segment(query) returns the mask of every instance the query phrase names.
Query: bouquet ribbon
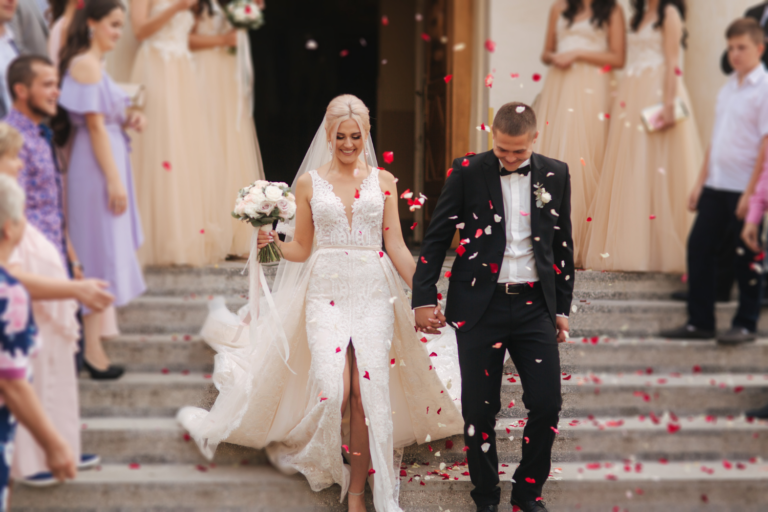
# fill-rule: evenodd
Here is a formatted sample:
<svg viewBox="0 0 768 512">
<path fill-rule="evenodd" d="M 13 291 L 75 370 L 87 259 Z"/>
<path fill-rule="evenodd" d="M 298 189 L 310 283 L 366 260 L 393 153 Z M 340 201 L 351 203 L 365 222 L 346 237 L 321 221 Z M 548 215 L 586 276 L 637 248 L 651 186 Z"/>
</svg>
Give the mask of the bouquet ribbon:
<svg viewBox="0 0 768 512">
<path fill-rule="evenodd" d="M 236 67 L 235 78 L 238 89 L 238 110 L 237 129 L 240 129 L 241 120 L 244 114 L 251 115 L 253 108 L 253 89 L 254 73 L 251 58 L 250 44 L 248 36 L 248 31 L 244 29 L 237 29 L 237 35 L 236 58 Z"/>
<path fill-rule="evenodd" d="M 282 346 L 281 357 L 290 371 L 295 374 L 288 364 L 289 350 L 289 345 L 279 317 L 278 311 L 258 257 L 258 237 L 259 229 L 255 229 L 252 235 L 250 256 L 246 265 L 249 275 L 249 311 L 239 327 L 235 336 L 235 342 L 239 339 L 245 326 L 250 324 L 250 332 L 251 346 L 254 346 L 254 336 L 269 335 L 269 330 L 273 335 L 273 342 L 279 342 Z M 260 301 L 262 289 L 268 308 L 266 313 L 273 326 L 272 330 L 256 328 L 261 314 L 260 307 Z M 271 225 L 265 227 L 271 230 Z"/>
</svg>

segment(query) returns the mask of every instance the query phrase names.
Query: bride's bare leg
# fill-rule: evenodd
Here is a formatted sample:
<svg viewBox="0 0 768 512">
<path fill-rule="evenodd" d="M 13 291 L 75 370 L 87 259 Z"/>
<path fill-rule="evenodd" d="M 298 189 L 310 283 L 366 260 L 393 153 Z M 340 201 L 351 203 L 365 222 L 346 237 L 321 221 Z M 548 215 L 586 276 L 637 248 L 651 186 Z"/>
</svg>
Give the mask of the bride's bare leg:
<svg viewBox="0 0 768 512">
<path fill-rule="evenodd" d="M 348 499 L 349 512 L 365 512 L 365 495 L 356 496 L 351 494 L 364 492 L 370 463 L 370 455 L 368 429 L 366 425 L 358 371 L 354 348 L 352 348 L 351 383 L 350 401 L 351 413 L 350 423 L 351 435 L 350 447 L 351 455 L 351 478 Z"/>
</svg>

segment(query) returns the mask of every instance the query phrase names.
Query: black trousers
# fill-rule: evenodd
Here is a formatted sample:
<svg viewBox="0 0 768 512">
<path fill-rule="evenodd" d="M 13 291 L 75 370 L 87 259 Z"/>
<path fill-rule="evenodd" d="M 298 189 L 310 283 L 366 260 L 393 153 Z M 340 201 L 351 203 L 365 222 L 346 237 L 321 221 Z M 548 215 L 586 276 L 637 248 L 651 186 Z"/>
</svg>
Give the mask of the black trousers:
<svg viewBox="0 0 768 512">
<path fill-rule="evenodd" d="M 715 330 L 715 305 L 717 282 L 717 261 L 722 258 L 721 253 L 729 250 L 733 255 L 733 271 L 739 286 L 739 306 L 732 323 L 733 327 L 745 328 L 752 332 L 756 331 L 760 313 L 762 292 L 762 274 L 752 268 L 753 264 L 761 266 L 762 262 L 756 261 L 756 255 L 743 242 L 740 235 L 744 223 L 736 217 L 735 213 L 741 193 L 716 190 L 704 187 L 698 205 L 698 213 L 688 241 L 689 298 L 688 303 L 689 323 L 701 329 Z"/>
<path fill-rule="evenodd" d="M 459 359 L 462 379 L 462 410 L 465 423 L 465 440 L 469 470 L 474 488 L 470 495 L 478 506 L 500 504 L 500 494 L 495 430 L 496 418 L 502 406 L 500 393 L 503 376 L 504 355 L 507 350 L 514 363 L 523 387 L 523 403 L 530 413 L 522 437 L 522 460 L 514 475 L 513 496 L 519 500 L 533 500 L 540 496 L 551 467 L 551 452 L 562 403 L 559 352 L 556 340 L 556 329 L 548 312 L 540 286 L 537 284 L 518 295 L 509 295 L 497 289 L 489 306 L 478 324 L 468 332 L 457 331 Z M 483 450 L 483 443 L 490 443 L 487 451 Z M 500 343 L 501 348 L 493 348 Z"/>
</svg>

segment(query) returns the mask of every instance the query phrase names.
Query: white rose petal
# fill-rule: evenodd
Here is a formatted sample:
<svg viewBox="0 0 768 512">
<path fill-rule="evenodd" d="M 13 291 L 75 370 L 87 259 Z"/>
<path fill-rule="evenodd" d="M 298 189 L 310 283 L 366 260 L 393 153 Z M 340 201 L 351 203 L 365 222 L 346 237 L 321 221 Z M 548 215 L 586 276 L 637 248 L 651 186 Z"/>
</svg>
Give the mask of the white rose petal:
<svg viewBox="0 0 768 512">
<path fill-rule="evenodd" d="M 491 235 L 492 233 L 492 229 L 490 225 L 485 228 L 485 234 L 487 235 Z"/>
<path fill-rule="evenodd" d="M 460 230 L 465 228 L 465 223 L 460 223 L 456 225 L 456 229 L 458 229 Z"/>
<path fill-rule="evenodd" d="M 481 444 L 481 448 L 484 453 L 488 451 L 490 447 L 490 443 L 486 443 L 488 442 Z"/>
<path fill-rule="evenodd" d="M 498 223 L 499 222 L 501 222 L 502 218 L 502 217 L 496 214 L 494 216 L 494 221 Z"/>
<path fill-rule="evenodd" d="M 431 435 L 428 434 L 426 437 L 425 442 L 429 443 L 430 441 L 431 443 Z"/>
<path fill-rule="evenodd" d="M 471 424 L 468 428 L 468 434 L 470 437 L 474 436 L 475 432 L 475 427 L 472 425 Z"/>
</svg>

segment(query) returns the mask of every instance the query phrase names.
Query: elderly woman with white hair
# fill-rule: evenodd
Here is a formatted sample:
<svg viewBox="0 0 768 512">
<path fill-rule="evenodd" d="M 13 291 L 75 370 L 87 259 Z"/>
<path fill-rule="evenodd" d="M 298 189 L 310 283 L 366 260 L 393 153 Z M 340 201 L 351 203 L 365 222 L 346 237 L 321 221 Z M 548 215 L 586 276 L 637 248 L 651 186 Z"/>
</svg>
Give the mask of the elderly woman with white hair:
<svg viewBox="0 0 768 512">
<path fill-rule="evenodd" d="M 76 316 L 80 301 L 100 310 L 111 304 L 113 298 L 105 289 L 107 284 L 93 279 L 71 280 L 57 249 L 34 225 L 28 224 L 14 252 L 9 256 L 7 270 L 27 289 L 32 299 L 32 305 L 40 347 L 37 356 L 31 360 L 32 371 L 35 376 L 32 386 L 45 412 L 56 425 L 59 432 L 78 462 L 79 469 L 95 466 L 99 461 L 96 455 L 81 454 L 80 443 L 81 428 L 79 412 L 78 387 L 74 357 L 80 330 Z M 38 443 L 32 430 L 21 426 L 17 435 L 13 461 L 13 476 L 16 481 L 38 486 L 56 484 L 57 480 L 47 461 L 44 447 Z M 0 176 L 17 182 L 19 169 L 24 165 L 18 157 L 23 141 L 21 134 L 7 123 L 0 122 Z"/>
<path fill-rule="evenodd" d="M 342 501 L 347 494 L 350 512 L 366 511 L 364 492 L 367 478 L 373 491 L 373 502 L 377 512 L 399 512 L 399 449 L 415 442 L 423 443 L 463 432 L 463 421 L 449 389 L 460 389 L 456 358 L 440 369 L 429 344 L 413 331 L 414 320 L 402 283 L 411 286 L 416 265 L 403 239 L 398 212 L 396 178 L 377 166 L 371 138 L 368 108 L 355 96 L 343 95 L 330 102 L 323 122 L 294 183 L 297 207 L 295 225 L 282 228 L 293 241 L 279 242 L 275 232 L 259 232 L 259 249 L 275 240 L 284 256 L 273 291 L 275 308 L 267 300 L 250 310 L 260 313 L 246 336 L 238 335 L 238 318 L 230 318 L 229 327 L 212 313 L 204 329 L 205 340 L 218 351 L 214 378 L 220 393 L 211 411 L 188 407 L 179 412 L 179 420 L 189 431 L 205 455 L 212 457 L 218 443 L 225 442 L 266 449 L 272 463 L 286 473 L 302 472 L 315 492 L 338 483 Z M 446 369 L 456 371 L 443 384 Z"/>
<path fill-rule="evenodd" d="M 60 480 L 75 478 L 75 461 L 70 447 L 54 428 L 53 424 L 44 411 L 30 383 L 31 375 L 31 360 L 37 351 L 37 331 L 32 315 L 29 295 L 21 283 L 8 272 L 7 268 L 12 254 L 23 237 L 27 226 L 24 211 L 25 195 L 17 181 L 11 177 L 0 174 L 0 455 L 0 510 L 7 510 L 9 466 L 13 453 L 17 422 L 27 427 L 38 443 L 44 447 L 44 458 L 53 475 Z"/>
</svg>

